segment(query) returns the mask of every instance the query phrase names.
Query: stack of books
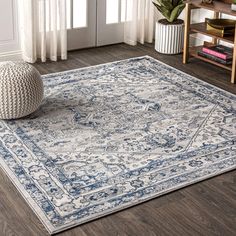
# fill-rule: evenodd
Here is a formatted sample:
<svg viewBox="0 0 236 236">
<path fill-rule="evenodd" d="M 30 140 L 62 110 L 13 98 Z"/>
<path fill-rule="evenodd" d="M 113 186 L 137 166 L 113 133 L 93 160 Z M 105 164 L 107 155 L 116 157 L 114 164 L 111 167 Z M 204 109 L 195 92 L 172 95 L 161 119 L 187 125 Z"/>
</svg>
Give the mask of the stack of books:
<svg viewBox="0 0 236 236">
<path fill-rule="evenodd" d="M 199 55 L 203 57 L 211 60 L 225 65 L 229 65 L 232 64 L 233 54 L 233 48 L 228 47 L 223 45 L 218 45 L 208 46 L 204 45 L 202 48 L 202 50 L 198 52 L 198 56 Z"/>
</svg>

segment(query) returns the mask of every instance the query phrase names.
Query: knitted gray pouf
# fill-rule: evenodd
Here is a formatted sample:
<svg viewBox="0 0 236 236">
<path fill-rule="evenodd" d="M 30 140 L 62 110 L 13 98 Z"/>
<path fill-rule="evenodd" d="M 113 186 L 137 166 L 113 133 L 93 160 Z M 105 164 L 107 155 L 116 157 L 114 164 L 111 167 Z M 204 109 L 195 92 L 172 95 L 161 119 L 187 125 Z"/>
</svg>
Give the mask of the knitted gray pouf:
<svg viewBox="0 0 236 236">
<path fill-rule="evenodd" d="M 39 106 L 43 98 L 43 84 L 40 73 L 32 66 L 24 62 L 9 62 L 1 62 L 0 65 L 0 119 L 14 119 L 23 117 L 28 115 L 36 110 Z"/>
</svg>

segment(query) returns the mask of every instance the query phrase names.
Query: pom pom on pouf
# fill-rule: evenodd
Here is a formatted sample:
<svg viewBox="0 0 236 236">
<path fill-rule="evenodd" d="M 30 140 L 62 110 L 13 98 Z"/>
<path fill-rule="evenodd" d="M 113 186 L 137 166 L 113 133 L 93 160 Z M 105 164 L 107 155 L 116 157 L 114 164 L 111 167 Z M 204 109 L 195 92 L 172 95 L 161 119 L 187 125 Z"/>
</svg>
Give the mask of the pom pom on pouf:
<svg viewBox="0 0 236 236">
<path fill-rule="evenodd" d="M 14 119 L 23 117 L 29 115 L 37 109 L 41 103 L 43 98 L 43 84 L 40 73 L 31 65 L 24 62 L 13 62 L 10 61 L 6 62 L 0 62 L 0 119 Z"/>
</svg>

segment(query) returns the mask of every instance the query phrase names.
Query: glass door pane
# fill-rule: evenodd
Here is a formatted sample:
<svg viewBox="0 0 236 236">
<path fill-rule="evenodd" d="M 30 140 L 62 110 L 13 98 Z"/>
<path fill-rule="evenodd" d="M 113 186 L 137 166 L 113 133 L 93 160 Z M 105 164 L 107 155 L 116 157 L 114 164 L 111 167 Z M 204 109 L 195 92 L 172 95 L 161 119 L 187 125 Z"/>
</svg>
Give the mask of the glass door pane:
<svg viewBox="0 0 236 236">
<path fill-rule="evenodd" d="M 87 0 L 73 0 L 73 28 L 76 28 L 87 27 Z"/>
<path fill-rule="evenodd" d="M 124 24 L 120 21 L 122 21 L 122 17 L 124 18 L 122 11 L 122 8 L 126 9 L 125 5 L 127 0 L 97 0 L 97 46 L 100 46 L 110 44 L 120 43 L 124 41 L 123 38 Z"/>
<path fill-rule="evenodd" d="M 92 47 L 96 46 L 96 9 L 97 1 L 95 0 L 67 0 L 67 18 L 68 24 L 67 22 L 68 34 L 68 46 L 69 50 L 72 50 L 81 48 Z"/>
<path fill-rule="evenodd" d="M 106 0 L 106 24 L 118 23 L 119 21 L 119 0 Z"/>
</svg>

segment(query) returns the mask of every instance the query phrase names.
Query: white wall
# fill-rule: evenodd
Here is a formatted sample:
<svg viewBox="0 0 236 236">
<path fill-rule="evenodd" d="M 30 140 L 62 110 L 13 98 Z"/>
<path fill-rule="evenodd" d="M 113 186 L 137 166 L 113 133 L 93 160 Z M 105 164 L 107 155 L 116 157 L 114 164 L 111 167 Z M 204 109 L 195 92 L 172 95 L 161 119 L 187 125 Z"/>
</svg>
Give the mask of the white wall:
<svg viewBox="0 0 236 236">
<path fill-rule="evenodd" d="M 17 0 L 0 0 L 0 61 L 4 60 L 13 59 L 19 59 L 20 57 L 20 45 L 19 34 L 18 17 L 17 4 Z"/>
<path fill-rule="evenodd" d="M 212 18 L 214 17 L 214 13 L 215 12 L 204 9 L 195 9 L 191 11 L 191 23 L 205 22 L 205 18 Z M 210 37 L 205 36 L 201 34 L 196 33 L 198 34 L 195 34 L 191 35 L 190 41 L 190 45 L 202 45 L 203 43 L 203 41 L 210 41 L 213 39 Z M 183 18 L 184 16 L 185 12 L 184 11 L 181 15 Z"/>
</svg>

